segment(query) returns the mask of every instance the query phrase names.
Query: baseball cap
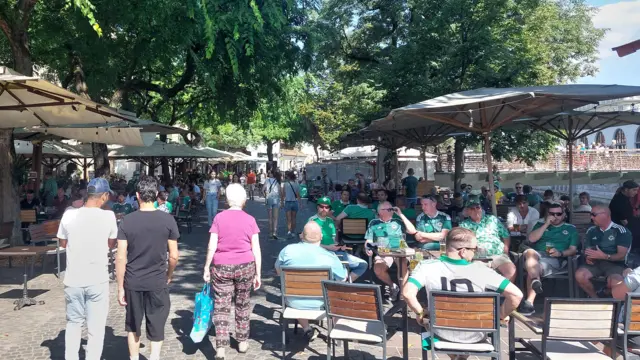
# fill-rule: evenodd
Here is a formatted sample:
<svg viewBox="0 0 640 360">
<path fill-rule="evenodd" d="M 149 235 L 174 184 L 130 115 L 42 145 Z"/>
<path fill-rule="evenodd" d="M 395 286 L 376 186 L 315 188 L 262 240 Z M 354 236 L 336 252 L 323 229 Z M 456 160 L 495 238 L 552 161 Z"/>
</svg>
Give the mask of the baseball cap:
<svg viewBox="0 0 640 360">
<path fill-rule="evenodd" d="M 622 184 L 623 188 L 628 189 L 632 189 L 640 187 L 634 180 L 627 180 Z"/>
<path fill-rule="evenodd" d="M 318 205 L 331 205 L 331 199 L 329 197 L 325 196 L 320 198 L 319 198 L 316 203 Z"/>
<path fill-rule="evenodd" d="M 109 193 L 114 194 L 114 193 L 110 188 L 108 181 L 104 178 L 98 177 L 100 178 L 95 178 L 91 180 L 90 181 L 87 186 L 87 193 L 90 194 Z"/>
</svg>

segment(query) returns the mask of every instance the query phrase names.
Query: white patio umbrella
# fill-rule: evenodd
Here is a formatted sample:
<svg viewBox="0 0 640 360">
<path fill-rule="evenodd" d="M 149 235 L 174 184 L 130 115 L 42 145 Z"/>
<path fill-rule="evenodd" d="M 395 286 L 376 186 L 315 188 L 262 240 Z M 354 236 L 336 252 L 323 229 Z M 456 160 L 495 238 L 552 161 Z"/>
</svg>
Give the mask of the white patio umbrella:
<svg viewBox="0 0 640 360">
<path fill-rule="evenodd" d="M 156 137 L 156 132 L 141 132 L 142 128 L 134 127 L 119 128 L 99 127 L 92 128 L 80 127 L 32 127 L 26 129 L 36 132 L 58 136 L 63 138 L 72 139 L 83 142 L 91 142 L 109 144 L 114 144 L 128 146 L 147 146 L 152 145 Z"/>
<path fill-rule="evenodd" d="M 490 145 L 490 132 L 519 118 L 541 117 L 555 114 L 591 104 L 595 107 L 600 101 L 640 95 L 640 87 L 612 85 L 559 85 L 551 86 L 516 88 L 484 88 L 445 95 L 393 110 L 383 119 L 375 121 L 372 125 L 379 129 L 409 129 L 432 125 L 434 121 L 461 128 L 465 131 L 480 132 L 484 136 L 490 185 L 494 183 Z M 494 186 L 489 186 L 492 198 L 495 196 Z M 496 212 L 495 200 L 492 204 L 494 215 Z"/>
</svg>

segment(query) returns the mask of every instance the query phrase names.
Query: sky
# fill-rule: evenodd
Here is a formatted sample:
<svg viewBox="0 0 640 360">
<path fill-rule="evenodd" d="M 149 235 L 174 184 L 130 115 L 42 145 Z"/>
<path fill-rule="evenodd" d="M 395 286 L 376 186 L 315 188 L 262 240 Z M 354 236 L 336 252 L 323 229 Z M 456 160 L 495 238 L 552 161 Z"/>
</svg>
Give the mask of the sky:
<svg viewBox="0 0 640 360">
<path fill-rule="evenodd" d="M 618 46 L 640 39 L 640 0 L 586 0 L 589 4 L 599 8 L 599 12 L 593 17 L 595 27 L 610 29 L 601 42 L 599 48 L 600 59 L 598 64 L 599 72 L 593 77 L 586 77 L 579 79 L 576 83 L 587 84 L 612 84 L 640 86 L 640 50 L 621 59 L 611 48 Z"/>
</svg>

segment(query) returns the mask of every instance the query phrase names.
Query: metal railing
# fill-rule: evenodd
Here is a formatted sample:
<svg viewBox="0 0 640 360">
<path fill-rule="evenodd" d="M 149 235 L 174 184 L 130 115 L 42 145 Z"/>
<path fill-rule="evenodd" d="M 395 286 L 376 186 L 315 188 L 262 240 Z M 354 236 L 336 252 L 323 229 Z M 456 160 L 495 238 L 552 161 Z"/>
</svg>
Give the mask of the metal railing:
<svg viewBox="0 0 640 360">
<path fill-rule="evenodd" d="M 595 150 L 575 151 L 573 155 L 573 171 L 578 172 L 601 171 L 627 171 L 640 170 L 640 149 L 604 149 L 600 150 Z M 549 155 L 547 159 L 538 161 L 531 166 L 523 162 L 514 161 L 510 162 L 506 161 L 492 161 L 497 164 L 500 172 L 560 172 L 569 170 L 569 155 L 568 151 L 561 151 Z M 486 157 L 484 153 L 464 153 L 463 172 L 470 173 L 487 173 Z M 454 167 L 453 159 L 447 158 L 447 154 L 442 154 L 437 158 L 440 163 L 439 167 L 444 172 L 454 172 Z"/>
</svg>

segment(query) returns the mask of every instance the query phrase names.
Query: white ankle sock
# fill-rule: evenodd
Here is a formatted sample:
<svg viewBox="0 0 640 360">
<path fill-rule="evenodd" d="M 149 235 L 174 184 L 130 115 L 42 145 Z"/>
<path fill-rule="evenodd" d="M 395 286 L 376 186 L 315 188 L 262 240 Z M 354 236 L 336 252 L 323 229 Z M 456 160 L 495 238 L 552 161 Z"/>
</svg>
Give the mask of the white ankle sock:
<svg viewBox="0 0 640 360">
<path fill-rule="evenodd" d="M 139 360 L 139 355 L 137 356 L 130 356 L 130 360 Z"/>
</svg>

